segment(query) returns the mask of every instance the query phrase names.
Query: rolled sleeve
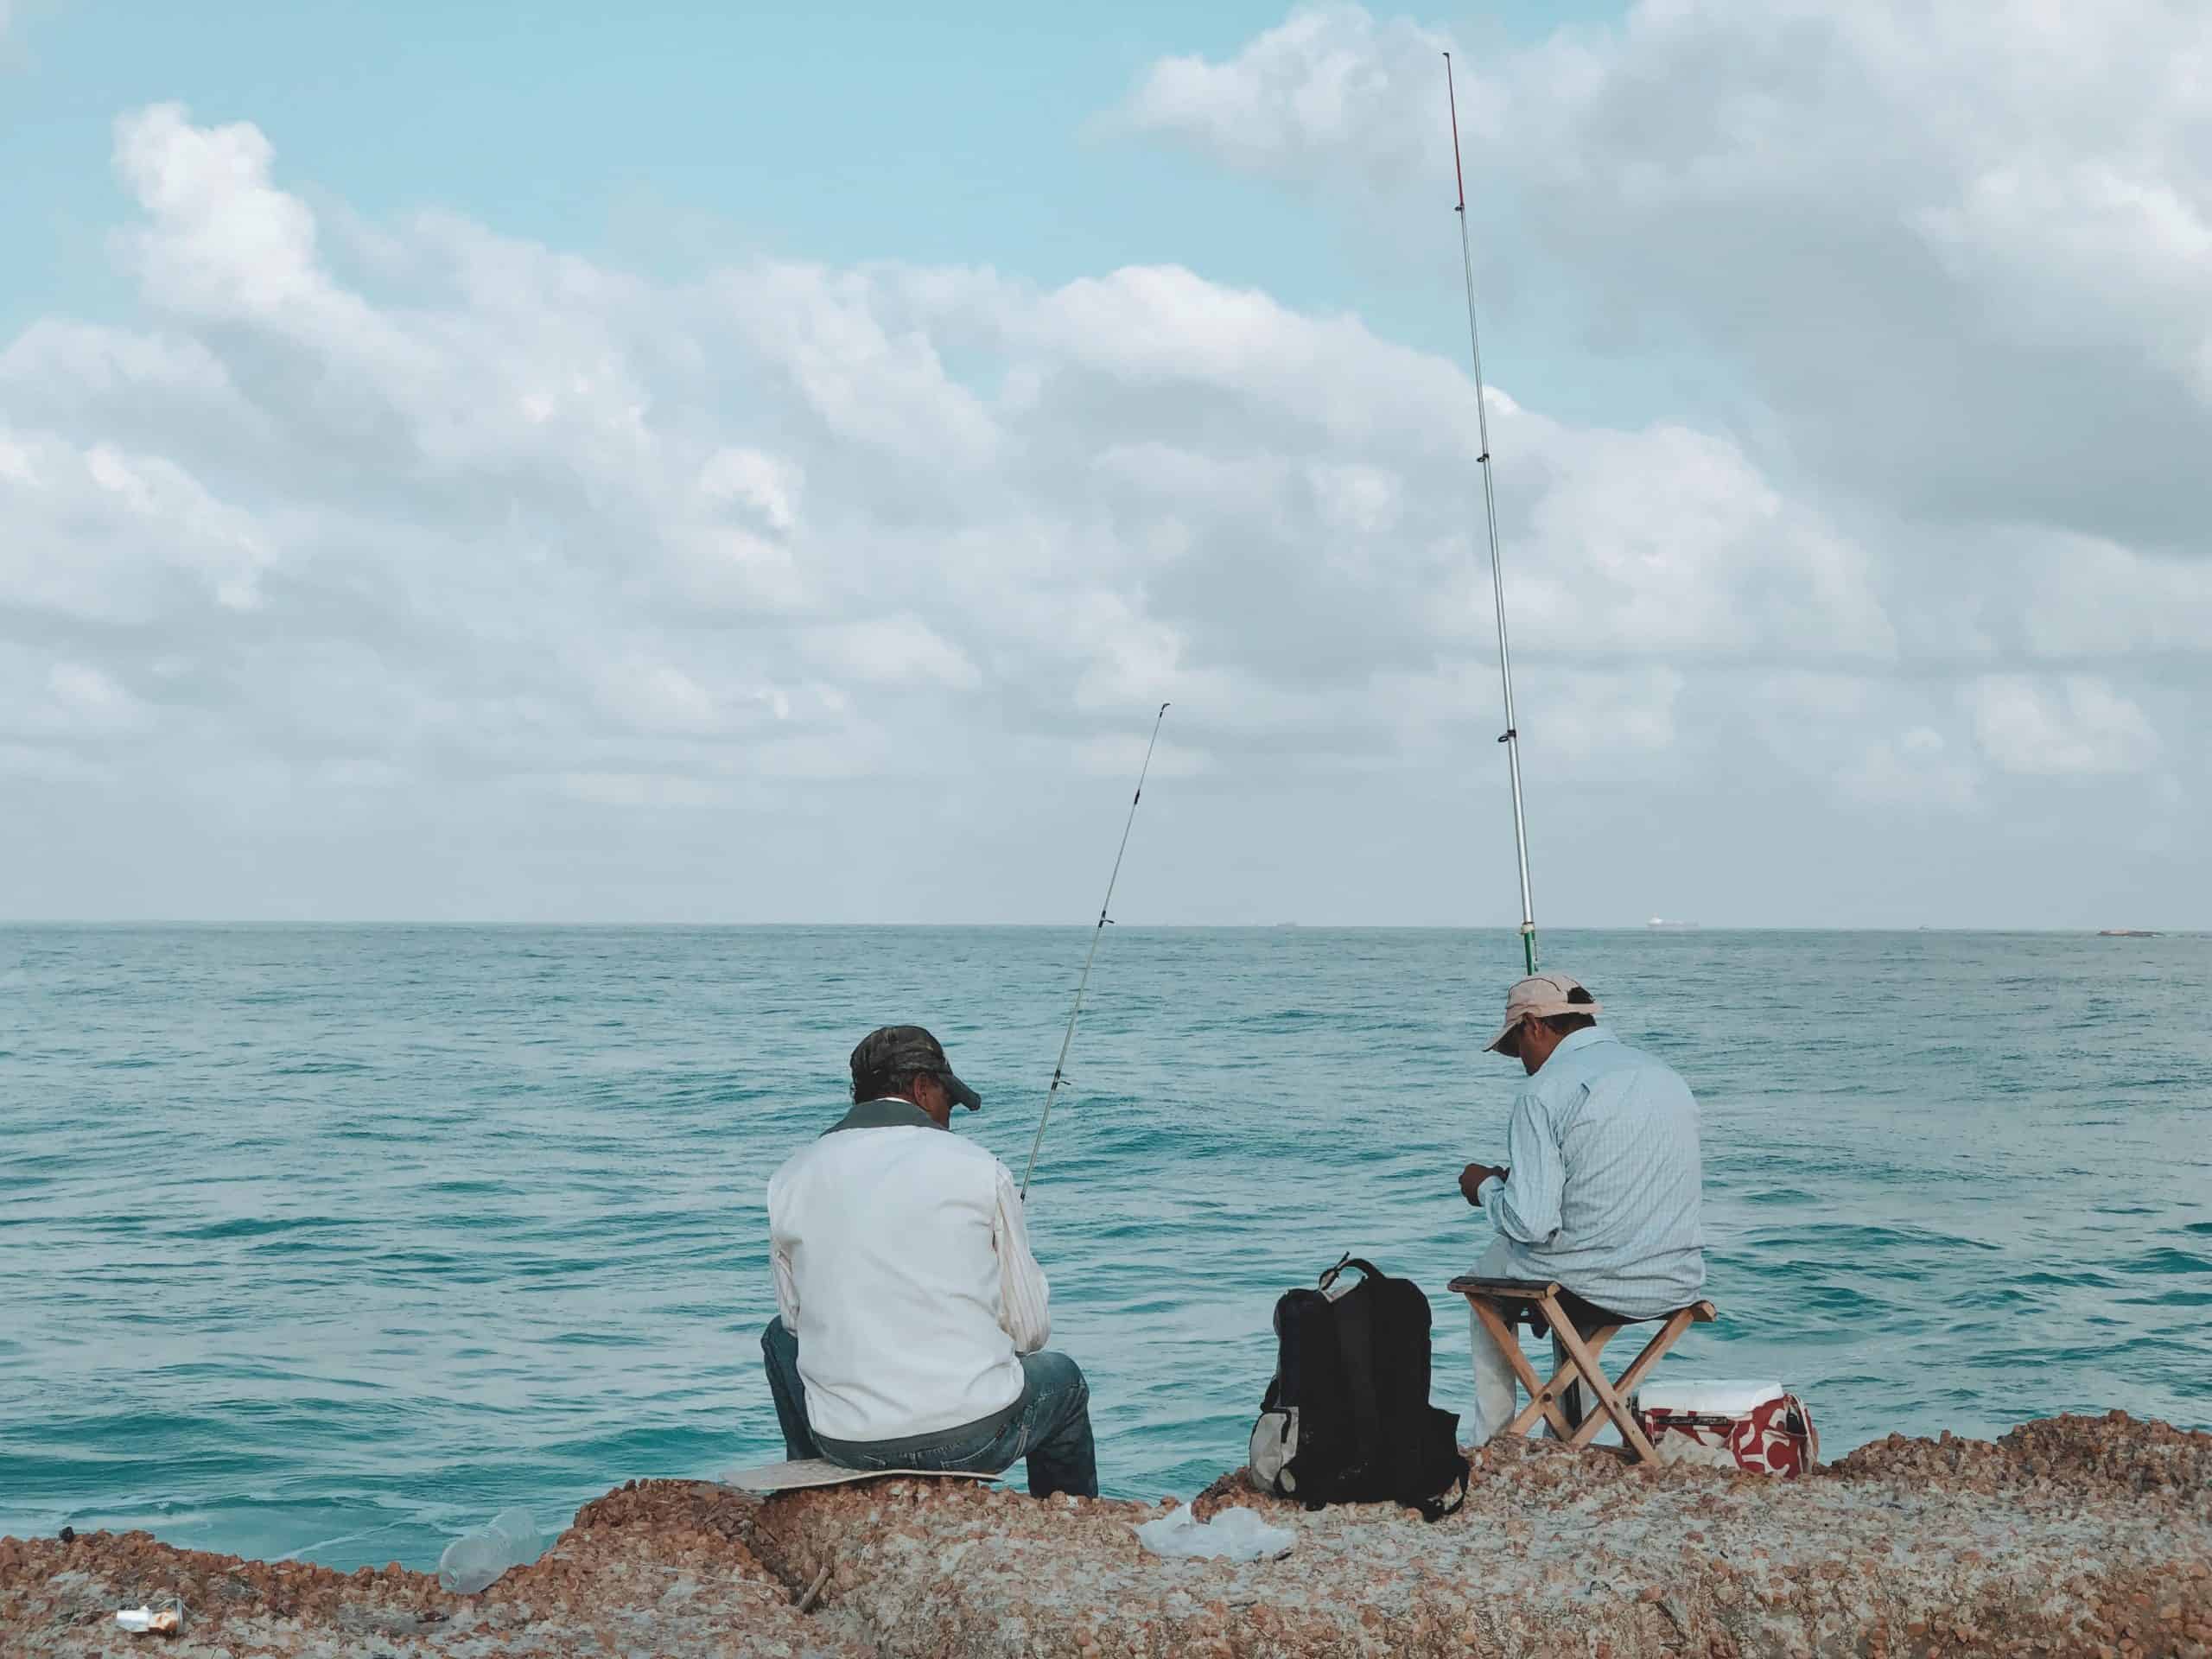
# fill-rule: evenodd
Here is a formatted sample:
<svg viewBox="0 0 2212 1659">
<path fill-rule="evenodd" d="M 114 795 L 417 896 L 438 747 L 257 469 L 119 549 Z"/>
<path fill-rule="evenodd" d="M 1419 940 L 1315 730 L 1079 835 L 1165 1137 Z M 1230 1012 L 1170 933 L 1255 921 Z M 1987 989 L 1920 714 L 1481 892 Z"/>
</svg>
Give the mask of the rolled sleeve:
<svg viewBox="0 0 2212 1659">
<path fill-rule="evenodd" d="M 1011 1339 L 1018 1354 L 1039 1351 L 1050 1339 L 1049 1283 L 1032 1252 L 1027 1236 L 1024 1206 L 1008 1169 L 1001 1164 L 997 1171 L 997 1201 L 993 1237 L 1001 1268 L 1001 1325 Z"/>
</svg>

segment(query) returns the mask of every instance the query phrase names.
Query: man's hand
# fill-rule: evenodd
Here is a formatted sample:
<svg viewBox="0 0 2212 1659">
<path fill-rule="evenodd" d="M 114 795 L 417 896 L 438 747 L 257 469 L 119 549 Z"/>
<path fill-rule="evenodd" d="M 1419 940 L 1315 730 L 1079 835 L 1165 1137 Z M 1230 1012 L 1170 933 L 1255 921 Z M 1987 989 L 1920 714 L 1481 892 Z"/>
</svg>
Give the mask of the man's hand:
<svg viewBox="0 0 2212 1659">
<path fill-rule="evenodd" d="M 1493 1176 L 1503 1179 L 1510 1173 L 1506 1166 L 1491 1166 L 1478 1163 L 1469 1163 L 1464 1170 L 1459 1179 L 1460 1189 L 1468 1204 L 1480 1207 L 1479 1189 L 1483 1183 Z"/>
</svg>

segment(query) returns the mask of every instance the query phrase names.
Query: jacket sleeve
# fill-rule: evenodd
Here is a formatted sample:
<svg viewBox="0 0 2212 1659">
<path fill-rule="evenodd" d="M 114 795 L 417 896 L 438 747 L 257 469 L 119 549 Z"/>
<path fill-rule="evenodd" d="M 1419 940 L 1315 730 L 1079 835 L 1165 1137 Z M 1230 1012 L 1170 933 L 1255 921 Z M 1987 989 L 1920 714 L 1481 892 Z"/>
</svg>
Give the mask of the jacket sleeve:
<svg viewBox="0 0 2212 1659">
<path fill-rule="evenodd" d="M 993 1233 L 1001 1270 L 1000 1325 L 1012 1340 L 1017 1353 L 1027 1354 L 1040 1351 L 1050 1338 L 1049 1283 L 1032 1253 L 1027 1239 L 1023 1205 L 1008 1169 L 1001 1163 L 996 1172 L 996 1209 Z"/>
<path fill-rule="evenodd" d="M 1560 1229 L 1564 1167 L 1554 1125 L 1544 1101 L 1530 1090 L 1516 1097 L 1510 1111 L 1507 1140 L 1510 1174 L 1501 1186 L 1485 1183 L 1487 1204 L 1499 1232 L 1523 1245 L 1541 1249 L 1551 1244 Z"/>
<path fill-rule="evenodd" d="M 770 1224 L 770 1257 L 778 1312 L 787 1331 L 796 1334 L 798 1328 L 799 1300 L 791 1252 L 791 1242 L 778 1223 L 779 1178 L 769 1183 L 766 1205 Z"/>
</svg>

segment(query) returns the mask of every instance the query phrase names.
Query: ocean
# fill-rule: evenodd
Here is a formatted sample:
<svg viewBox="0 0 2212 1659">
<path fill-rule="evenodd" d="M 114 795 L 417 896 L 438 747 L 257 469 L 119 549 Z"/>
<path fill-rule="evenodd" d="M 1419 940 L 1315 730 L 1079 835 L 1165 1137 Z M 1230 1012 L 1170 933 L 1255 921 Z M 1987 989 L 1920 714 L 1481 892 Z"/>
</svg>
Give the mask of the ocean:
<svg viewBox="0 0 2212 1659">
<path fill-rule="evenodd" d="M 781 1455 L 757 1344 L 772 1307 L 762 1190 L 774 1166 L 842 1112 L 851 1045 L 877 1023 L 926 1023 L 988 1104 L 956 1124 L 1020 1169 L 1089 929 L 575 929 L 296 926 L 0 928 L 0 1535 L 142 1527 L 181 1547 L 426 1569 L 452 1535 L 511 1503 L 528 1506 L 549 1535 L 582 1503 L 629 1477 L 694 1477 Z M 1992 1434 L 2035 1415 L 2115 1408 L 2199 1427 L 2212 1414 L 2212 938 L 1635 931 L 1547 934 L 1544 959 L 1592 984 L 1617 1030 L 1680 1068 L 1703 1104 L 1711 1325 L 1687 1336 L 1662 1375 L 1780 1378 L 1809 1402 L 1830 1458 L 1888 1433 Z M 1273 1360 L 1272 1302 L 1351 1249 L 1423 1284 L 1436 1302 L 1436 1403 L 1467 1410 L 1467 1317 L 1443 1287 L 1479 1254 L 1488 1226 L 1456 1191 L 1464 1162 L 1497 1157 L 1517 1067 L 1480 1052 L 1519 959 L 1517 940 L 1498 931 L 1114 929 L 1106 938 L 1031 1202 L 1033 1240 L 1053 1283 L 1055 1342 L 1089 1371 L 1108 1492 L 1182 1496 L 1237 1463 Z"/>
</svg>

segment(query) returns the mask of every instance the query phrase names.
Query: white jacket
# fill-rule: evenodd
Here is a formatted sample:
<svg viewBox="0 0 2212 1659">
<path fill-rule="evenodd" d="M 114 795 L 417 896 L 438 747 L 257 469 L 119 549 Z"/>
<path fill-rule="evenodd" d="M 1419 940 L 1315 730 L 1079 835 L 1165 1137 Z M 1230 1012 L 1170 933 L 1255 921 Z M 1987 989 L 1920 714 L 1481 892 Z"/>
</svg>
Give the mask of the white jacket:
<svg viewBox="0 0 2212 1659">
<path fill-rule="evenodd" d="M 768 1185 L 771 1251 L 779 1313 L 797 1339 L 810 1423 L 818 1436 L 843 1442 L 873 1442 L 928 1434 L 988 1418 L 1014 1404 L 1025 1388 L 1019 1355 L 1039 1350 L 1049 1338 L 1048 1285 L 1029 1249 L 1020 1202 L 1008 1169 L 987 1150 L 948 1132 L 904 1100 L 868 1102 L 782 1166 Z"/>
</svg>

